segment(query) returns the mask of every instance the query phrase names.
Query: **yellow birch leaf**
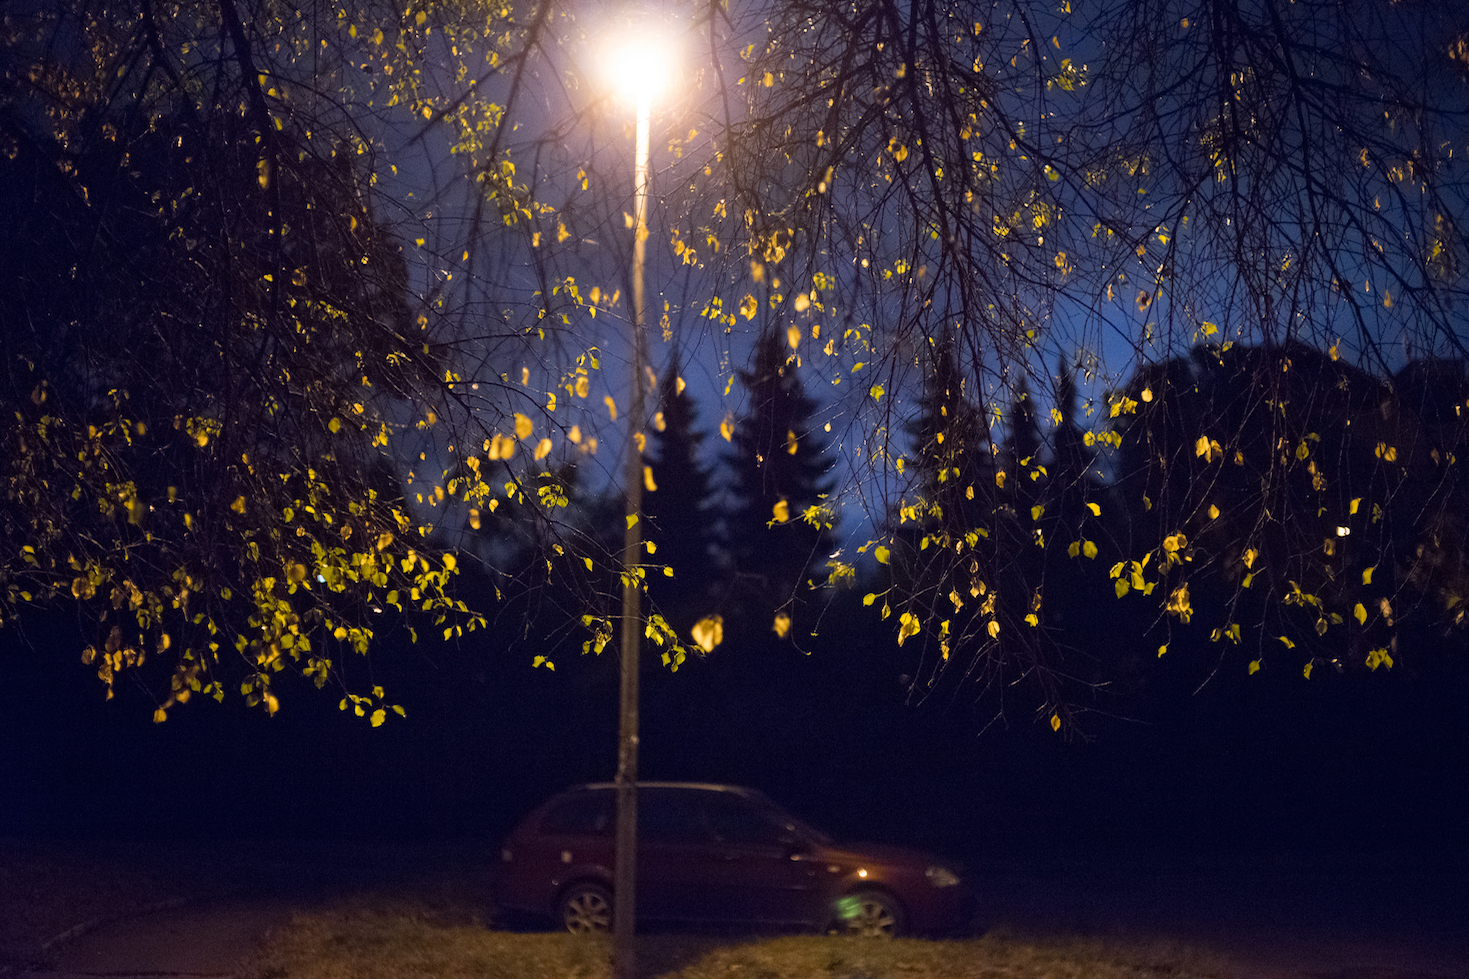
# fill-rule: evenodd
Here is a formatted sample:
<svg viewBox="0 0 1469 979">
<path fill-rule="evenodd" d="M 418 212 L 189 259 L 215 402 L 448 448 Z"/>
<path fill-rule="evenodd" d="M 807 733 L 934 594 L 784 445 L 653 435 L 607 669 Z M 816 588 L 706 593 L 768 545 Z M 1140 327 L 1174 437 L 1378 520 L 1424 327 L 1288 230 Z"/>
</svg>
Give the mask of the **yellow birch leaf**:
<svg viewBox="0 0 1469 979">
<path fill-rule="evenodd" d="M 1094 516 L 1100 516 L 1101 510 L 1100 505 L 1094 502 L 1086 503 L 1087 508 L 1091 511 Z"/>
<path fill-rule="evenodd" d="M 789 506 L 787 501 L 783 499 L 776 502 L 773 507 L 773 516 L 775 521 L 779 523 L 784 523 L 789 521 Z"/>
<path fill-rule="evenodd" d="M 1353 614 L 1359 623 L 1359 625 L 1365 624 L 1367 616 L 1367 612 L 1363 604 L 1359 602 L 1355 606 Z"/>
<path fill-rule="evenodd" d="M 1083 544 L 1082 551 L 1083 555 L 1089 559 L 1095 559 L 1098 555 L 1098 547 L 1093 541 L 1087 541 Z"/>
<path fill-rule="evenodd" d="M 772 626 L 773 630 L 779 638 L 783 639 L 787 637 L 791 628 L 791 616 L 785 612 L 781 612 L 775 615 Z"/>
<path fill-rule="evenodd" d="M 902 646 L 906 638 L 919 633 L 921 628 L 918 617 L 909 612 L 904 612 L 900 617 L 900 627 L 897 640 L 899 646 Z"/>
<path fill-rule="evenodd" d="M 751 294 L 747 294 L 739 308 L 739 312 L 748 320 L 752 319 L 758 311 L 758 300 Z"/>
<path fill-rule="evenodd" d="M 1364 569 L 1361 576 L 1362 582 L 1365 585 L 1371 584 L 1373 573 L 1375 569 L 1371 567 Z"/>
<path fill-rule="evenodd" d="M 702 618 L 694 624 L 691 631 L 695 644 L 706 653 L 712 652 L 723 641 L 723 623 L 722 616 L 715 614 Z"/>
<path fill-rule="evenodd" d="M 885 565 L 889 563 L 890 555 L 890 551 L 888 547 L 880 545 L 874 550 L 874 556 L 879 563 Z"/>
<path fill-rule="evenodd" d="M 798 348 L 802 339 L 802 332 L 799 326 L 795 325 L 791 325 L 787 330 L 787 341 L 790 348 L 794 350 Z"/>
<path fill-rule="evenodd" d="M 604 403 L 608 410 L 611 421 L 615 422 L 617 419 L 617 408 L 614 399 L 609 395 L 604 397 Z"/>
<path fill-rule="evenodd" d="M 1053 714 L 1050 722 L 1053 731 L 1059 732 L 1061 725 L 1061 720 L 1057 714 Z"/>
<path fill-rule="evenodd" d="M 732 414 L 728 414 L 721 420 L 720 427 L 721 436 L 727 441 L 732 441 L 732 437 L 734 430 L 734 422 Z"/>
<path fill-rule="evenodd" d="M 515 432 L 517 439 L 523 440 L 529 437 L 533 431 L 533 421 L 522 413 L 515 413 Z"/>
<path fill-rule="evenodd" d="M 643 468 L 643 480 L 645 489 L 649 492 L 653 492 L 657 490 L 657 486 L 654 477 L 652 467 L 645 465 Z"/>
<path fill-rule="evenodd" d="M 1249 665 L 1248 672 L 1251 676 L 1261 669 L 1261 660 L 1254 660 Z"/>
<path fill-rule="evenodd" d="M 1303 666 L 1303 674 L 1304 678 L 1309 679 L 1311 675 L 1314 663 L 1308 662 Z"/>
<path fill-rule="evenodd" d="M 991 638 L 997 638 L 1000 631 L 1000 624 L 995 620 L 991 620 L 987 626 L 987 631 Z"/>
<path fill-rule="evenodd" d="M 552 449 L 552 440 L 548 437 L 543 437 L 538 443 L 534 453 L 534 459 L 539 462 L 551 453 Z"/>
</svg>

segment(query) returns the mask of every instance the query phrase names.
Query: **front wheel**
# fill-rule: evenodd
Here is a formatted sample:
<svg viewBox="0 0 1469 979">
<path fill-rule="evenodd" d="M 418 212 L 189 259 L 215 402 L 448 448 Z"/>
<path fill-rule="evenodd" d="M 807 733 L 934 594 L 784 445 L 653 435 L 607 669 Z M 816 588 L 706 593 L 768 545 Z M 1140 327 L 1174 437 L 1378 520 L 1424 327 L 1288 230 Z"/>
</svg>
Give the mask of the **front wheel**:
<svg viewBox="0 0 1469 979">
<path fill-rule="evenodd" d="M 902 933 L 905 924 L 902 909 L 890 895 L 880 891 L 859 891 L 838 901 L 839 914 L 838 927 L 839 932 L 856 937 L 890 939 Z"/>
<path fill-rule="evenodd" d="M 587 883 L 574 885 L 564 893 L 559 903 L 559 911 L 561 922 L 567 931 L 576 934 L 606 933 L 611 930 L 613 917 L 612 893 L 602 885 Z"/>
</svg>

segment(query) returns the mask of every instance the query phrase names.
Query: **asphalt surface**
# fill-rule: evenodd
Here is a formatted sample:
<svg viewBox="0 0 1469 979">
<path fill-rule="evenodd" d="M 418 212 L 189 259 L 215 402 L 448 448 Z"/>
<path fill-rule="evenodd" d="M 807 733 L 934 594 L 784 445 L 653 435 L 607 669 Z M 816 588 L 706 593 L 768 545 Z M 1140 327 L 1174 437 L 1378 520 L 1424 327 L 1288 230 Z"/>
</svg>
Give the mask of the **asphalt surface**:
<svg viewBox="0 0 1469 979">
<path fill-rule="evenodd" d="M 1458 870 L 1384 868 L 1341 870 L 1218 869 L 1113 867 L 1042 870 L 997 870 L 978 876 L 989 924 L 1026 934 L 1064 933 L 1116 939 L 1164 949 L 1182 944 L 1198 950 L 1219 979 L 1469 979 L 1469 930 L 1464 923 L 1469 887 Z M 292 914 L 336 900 L 352 890 L 350 880 L 324 887 L 320 881 L 307 885 L 255 886 L 249 891 L 90 922 L 27 963 L 0 969 L 7 979 L 75 979 L 106 977 L 196 979 L 251 976 L 252 953 L 273 931 L 289 922 Z"/>
</svg>

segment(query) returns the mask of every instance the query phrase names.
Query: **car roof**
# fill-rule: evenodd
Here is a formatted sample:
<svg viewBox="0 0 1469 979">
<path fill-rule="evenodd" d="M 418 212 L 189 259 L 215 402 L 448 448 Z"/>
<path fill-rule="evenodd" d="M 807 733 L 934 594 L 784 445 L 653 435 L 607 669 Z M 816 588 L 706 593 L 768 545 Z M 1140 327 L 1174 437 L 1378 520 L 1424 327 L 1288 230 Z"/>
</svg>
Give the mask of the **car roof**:
<svg viewBox="0 0 1469 979">
<path fill-rule="evenodd" d="M 743 795 L 756 795 L 757 791 L 746 787 L 712 783 L 664 781 L 638 781 L 635 786 L 640 789 L 647 788 L 668 788 L 723 792 L 730 792 Z M 613 782 L 596 782 L 569 787 L 566 792 L 590 790 L 610 790 L 619 787 Z"/>
</svg>

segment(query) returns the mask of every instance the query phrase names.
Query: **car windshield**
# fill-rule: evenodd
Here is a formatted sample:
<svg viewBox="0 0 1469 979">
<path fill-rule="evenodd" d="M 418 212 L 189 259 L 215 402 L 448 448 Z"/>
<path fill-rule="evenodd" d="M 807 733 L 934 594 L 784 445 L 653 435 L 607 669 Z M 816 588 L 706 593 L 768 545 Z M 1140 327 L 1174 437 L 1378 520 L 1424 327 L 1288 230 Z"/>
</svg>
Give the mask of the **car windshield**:
<svg viewBox="0 0 1469 979">
<path fill-rule="evenodd" d="M 829 835 L 785 810 L 758 790 L 747 790 L 747 799 L 764 809 L 775 819 L 792 832 L 823 845 L 831 845 L 834 841 Z"/>
</svg>

